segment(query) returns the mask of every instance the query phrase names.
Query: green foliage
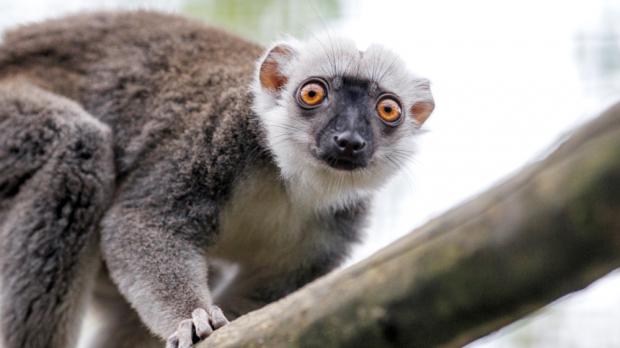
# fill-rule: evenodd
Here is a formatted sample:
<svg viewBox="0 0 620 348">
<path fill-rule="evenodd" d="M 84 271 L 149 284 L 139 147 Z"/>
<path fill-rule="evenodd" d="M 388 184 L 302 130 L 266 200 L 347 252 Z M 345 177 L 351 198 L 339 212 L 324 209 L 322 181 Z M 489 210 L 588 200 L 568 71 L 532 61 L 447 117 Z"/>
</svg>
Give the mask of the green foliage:
<svg viewBox="0 0 620 348">
<path fill-rule="evenodd" d="M 342 5 L 340 0 L 321 0 L 305 1 L 283 0 L 188 0 L 182 11 L 186 14 L 204 20 L 209 23 L 225 28 L 249 39 L 263 43 L 269 42 L 287 35 L 293 35 L 299 37 L 309 37 L 321 31 L 330 30 L 330 22 L 342 16 Z"/>
</svg>

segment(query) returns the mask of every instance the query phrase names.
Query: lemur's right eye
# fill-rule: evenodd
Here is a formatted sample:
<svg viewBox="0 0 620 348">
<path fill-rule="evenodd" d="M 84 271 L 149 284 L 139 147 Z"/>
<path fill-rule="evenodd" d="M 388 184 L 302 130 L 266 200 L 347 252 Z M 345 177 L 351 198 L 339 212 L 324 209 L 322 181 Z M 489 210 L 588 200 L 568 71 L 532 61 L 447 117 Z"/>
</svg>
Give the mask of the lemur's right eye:
<svg viewBox="0 0 620 348">
<path fill-rule="evenodd" d="M 325 99 L 327 95 L 327 90 L 324 83 L 318 79 L 316 80 L 312 80 L 302 85 L 299 89 L 297 95 L 297 100 L 300 106 L 307 108 L 313 108 L 319 106 Z"/>
</svg>

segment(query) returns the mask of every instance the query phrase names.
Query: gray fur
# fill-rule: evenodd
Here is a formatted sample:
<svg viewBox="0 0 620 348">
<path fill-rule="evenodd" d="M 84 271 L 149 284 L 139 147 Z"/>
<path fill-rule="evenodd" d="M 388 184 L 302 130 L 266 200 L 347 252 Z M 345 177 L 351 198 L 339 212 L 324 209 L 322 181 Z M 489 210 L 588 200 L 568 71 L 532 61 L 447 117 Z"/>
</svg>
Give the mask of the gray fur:
<svg viewBox="0 0 620 348">
<path fill-rule="evenodd" d="M 112 195 L 113 179 L 113 167 L 110 130 L 90 116 L 75 103 L 43 91 L 27 83 L 16 81 L 1 81 L 0 86 L 0 272 L 2 279 L 0 293 L 0 323 L 2 336 L 1 347 L 70 347 L 77 337 L 79 327 L 80 311 L 99 264 L 97 246 L 97 224 Z"/>
<path fill-rule="evenodd" d="M 320 55 L 311 44 L 295 44 L 295 60 L 287 62 L 288 84 L 279 96 L 261 89 L 254 73 L 263 48 L 214 28 L 176 16 L 145 12 L 80 15 L 23 27 L 8 33 L 0 49 L 0 202 L 0 345 L 6 348 L 71 347 L 78 332 L 83 303 L 95 283 L 94 300 L 104 327 L 93 347 L 151 347 L 171 336 L 168 344 L 180 345 L 194 310 L 205 308 L 215 329 L 224 323 L 214 304 L 220 305 L 230 319 L 288 294 L 340 264 L 358 239 L 372 194 L 397 168 L 390 162 L 378 160 L 364 172 L 346 174 L 318 166 L 307 158 L 306 148 L 296 148 L 298 168 L 291 161 L 290 144 L 277 144 L 277 124 L 298 126 L 300 137 L 307 125 L 294 114 L 288 98 L 295 85 L 307 75 L 325 71 L 305 71 L 301 66 L 331 67 L 330 77 L 349 74 L 356 65 L 357 73 L 382 70 L 383 76 L 367 76 L 401 94 L 407 105 L 430 98 L 427 82 L 405 74 L 395 56 L 370 48 L 365 61 L 349 61 L 350 66 L 326 65 L 324 61 L 344 56 L 361 57 L 359 52 L 343 41 L 326 42 L 341 56 Z M 384 157 L 394 148 L 409 155 L 412 136 L 419 125 L 410 121 L 380 147 Z M 225 264 L 236 265 L 236 278 L 226 277 Z M 194 321 L 208 317 L 194 314 Z"/>
</svg>

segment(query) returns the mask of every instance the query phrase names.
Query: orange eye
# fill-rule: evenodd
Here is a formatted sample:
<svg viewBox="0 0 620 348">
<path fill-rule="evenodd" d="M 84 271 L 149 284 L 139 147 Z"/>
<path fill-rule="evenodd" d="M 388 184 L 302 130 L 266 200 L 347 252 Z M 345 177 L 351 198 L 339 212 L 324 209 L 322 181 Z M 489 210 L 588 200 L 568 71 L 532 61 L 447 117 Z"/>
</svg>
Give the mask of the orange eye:
<svg viewBox="0 0 620 348">
<path fill-rule="evenodd" d="M 399 104 L 396 100 L 391 97 L 387 97 L 380 100 L 377 104 L 376 109 L 378 114 L 383 121 L 387 123 L 391 124 L 395 123 L 399 121 L 402 113 L 401 108 Z"/>
<path fill-rule="evenodd" d="M 301 87 L 298 93 L 298 100 L 303 107 L 313 107 L 317 106 L 325 99 L 326 95 L 326 90 L 323 84 L 317 81 L 311 81 Z"/>
</svg>

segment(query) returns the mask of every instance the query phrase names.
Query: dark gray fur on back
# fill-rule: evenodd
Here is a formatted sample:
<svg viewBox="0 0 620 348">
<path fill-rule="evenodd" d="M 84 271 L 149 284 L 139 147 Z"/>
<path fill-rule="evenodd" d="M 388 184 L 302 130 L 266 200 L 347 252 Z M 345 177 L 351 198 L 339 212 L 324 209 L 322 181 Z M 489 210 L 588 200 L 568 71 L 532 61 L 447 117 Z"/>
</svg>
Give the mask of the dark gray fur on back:
<svg viewBox="0 0 620 348">
<path fill-rule="evenodd" d="M 175 330 L 179 321 L 189 317 L 195 308 L 208 308 L 213 300 L 232 318 L 287 294 L 340 264 L 357 238 L 366 210 L 367 199 L 307 216 L 294 239 L 305 245 L 295 256 L 274 246 L 273 257 L 265 267 L 249 255 L 238 255 L 238 260 L 255 262 L 251 280 L 239 282 L 238 290 L 214 299 L 207 289 L 215 286 L 219 270 L 209 264 L 210 249 L 216 251 L 223 209 L 230 209 L 235 191 L 255 175 L 265 175 L 275 198 L 287 192 L 264 136 L 264 130 L 252 109 L 251 83 L 262 48 L 225 32 L 179 17 L 148 12 L 77 15 L 23 27 L 7 33 L 0 48 L 0 263 L 2 267 L 0 277 L 0 344 L 7 348 L 26 347 L 67 347 L 74 341 L 82 311 L 80 304 L 94 284 L 95 301 L 106 303 L 104 312 L 108 322 L 98 337 L 108 339 L 97 344 L 110 347 L 157 345 Z M 153 335 L 143 330 L 134 309 Z M 287 239 L 273 241 L 274 245 L 286 247 Z M 99 270 L 99 248 L 105 265 Z M 207 285 L 209 271 L 214 281 Z M 319 235 L 316 242 L 307 234 Z"/>
</svg>

